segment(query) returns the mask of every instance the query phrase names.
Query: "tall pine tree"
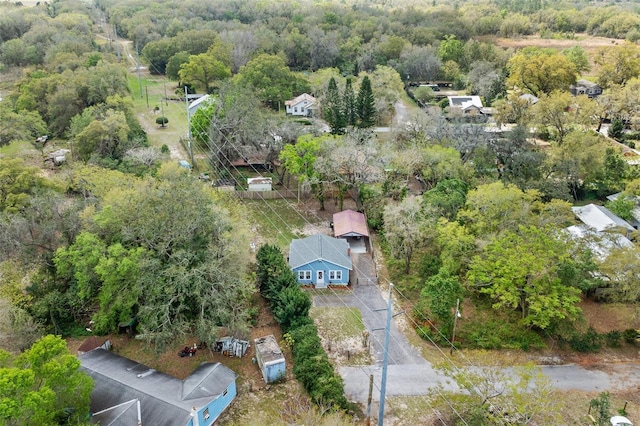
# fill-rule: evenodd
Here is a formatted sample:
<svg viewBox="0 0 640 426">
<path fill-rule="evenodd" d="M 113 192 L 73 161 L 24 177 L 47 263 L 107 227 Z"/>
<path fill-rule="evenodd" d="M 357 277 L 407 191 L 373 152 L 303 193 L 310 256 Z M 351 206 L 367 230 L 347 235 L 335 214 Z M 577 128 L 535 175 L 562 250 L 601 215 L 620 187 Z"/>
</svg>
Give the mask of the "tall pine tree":
<svg viewBox="0 0 640 426">
<path fill-rule="evenodd" d="M 357 125 L 361 128 L 367 128 L 372 127 L 376 124 L 375 109 L 375 100 L 373 94 L 369 77 L 365 76 L 362 81 L 358 95 L 356 104 L 358 121 Z"/>
<path fill-rule="evenodd" d="M 331 134 L 343 134 L 346 126 L 346 119 L 340 93 L 334 78 L 332 77 L 329 82 L 327 89 L 325 101 L 323 109 L 324 118 L 328 123 L 331 128 Z"/>
<path fill-rule="evenodd" d="M 344 92 L 343 97 L 343 108 L 347 126 L 354 126 L 357 124 L 356 101 L 355 95 L 352 86 L 351 78 L 347 78 L 346 80 Z"/>
</svg>

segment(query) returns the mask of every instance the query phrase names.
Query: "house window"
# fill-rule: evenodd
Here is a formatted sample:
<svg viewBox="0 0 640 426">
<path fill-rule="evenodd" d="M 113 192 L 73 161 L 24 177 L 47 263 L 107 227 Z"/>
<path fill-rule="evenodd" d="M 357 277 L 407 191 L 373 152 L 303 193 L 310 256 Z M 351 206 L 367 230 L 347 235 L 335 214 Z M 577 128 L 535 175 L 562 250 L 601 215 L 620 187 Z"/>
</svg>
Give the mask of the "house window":
<svg viewBox="0 0 640 426">
<path fill-rule="evenodd" d="M 226 388 L 222 395 L 223 397 L 227 395 L 228 391 L 228 387 L 227 390 Z"/>
<path fill-rule="evenodd" d="M 205 420 L 209 419 L 210 415 L 209 410 L 209 408 L 206 408 L 203 412 L 203 416 L 204 420 Z"/>
<path fill-rule="evenodd" d="M 342 271 L 340 270 L 330 270 L 329 273 L 329 280 L 332 281 L 336 280 L 337 281 L 341 281 L 342 279 Z"/>
<path fill-rule="evenodd" d="M 310 280 L 311 278 L 311 271 L 309 270 L 300 270 L 302 271 L 298 271 L 298 279 L 301 280 Z"/>
<path fill-rule="evenodd" d="M 296 107 L 294 107 L 294 112 L 298 112 L 298 108 Z"/>
</svg>

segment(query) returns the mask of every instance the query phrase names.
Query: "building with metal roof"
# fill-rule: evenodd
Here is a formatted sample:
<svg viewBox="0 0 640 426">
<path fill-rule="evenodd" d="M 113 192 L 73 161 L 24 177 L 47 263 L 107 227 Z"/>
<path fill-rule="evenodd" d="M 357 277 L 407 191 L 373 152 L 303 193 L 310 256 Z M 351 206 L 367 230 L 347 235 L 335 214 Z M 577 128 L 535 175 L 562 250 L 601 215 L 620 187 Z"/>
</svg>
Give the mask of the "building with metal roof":
<svg viewBox="0 0 640 426">
<path fill-rule="evenodd" d="M 587 204 L 589 205 L 572 207 L 573 212 L 579 220 L 589 227 L 599 232 L 610 231 L 617 231 L 629 238 L 634 229 L 630 224 L 615 214 L 605 207 L 594 204 Z"/>
</svg>

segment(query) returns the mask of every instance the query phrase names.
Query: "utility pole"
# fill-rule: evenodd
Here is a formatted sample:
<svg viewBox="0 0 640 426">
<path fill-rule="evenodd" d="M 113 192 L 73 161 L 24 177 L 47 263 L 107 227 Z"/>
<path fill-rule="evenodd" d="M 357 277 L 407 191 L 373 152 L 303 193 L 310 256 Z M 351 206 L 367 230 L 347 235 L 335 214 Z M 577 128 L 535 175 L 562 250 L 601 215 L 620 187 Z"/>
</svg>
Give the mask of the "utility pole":
<svg viewBox="0 0 640 426">
<path fill-rule="evenodd" d="M 136 45 L 136 58 L 137 70 L 139 86 L 140 94 L 140 98 L 143 98 L 142 84 L 141 79 L 140 63 L 139 56 L 139 50 L 137 42 Z"/>
<path fill-rule="evenodd" d="M 381 382 L 380 401 L 379 405 L 378 426 L 383 426 L 385 401 L 388 360 L 389 345 L 390 341 L 390 329 L 392 314 L 392 294 L 393 284 L 389 283 L 389 288 L 387 310 L 387 314 L 385 330 L 384 355 Z"/>
<path fill-rule="evenodd" d="M 115 23 L 113 28 L 115 44 L 116 49 L 117 61 L 120 62 L 120 50 L 118 42 L 117 33 L 117 29 Z"/>
<path fill-rule="evenodd" d="M 367 406 L 366 416 L 367 420 L 367 426 L 371 426 L 371 417 L 370 419 L 371 409 L 372 400 L 373 382 L 374 378 L 373 374 L 370 374 L 369 388 Z"/>
<path fill-rule="evenodd" d="M 460 300 L 458 297 L 456 304 L 456 309 L 454 315 L 453 331 L 452 334 L 451 343 L 450 354 L 454 354 L 453 353 L 455 346 L 455 336 L 456 332 L 457 320 L 461 315 L 459 309 Z"/>
<path fill-rule="evenodd" d="M 192 143 L 191 120 L 191 116 L 189 108 L 189 96 L 186 84 L 184 88 L 186 107 L 188 126 L 188 141 L 187 141 L 189 153 L 191 164 L 195 166 L 193 154 Z"/>
</svg>

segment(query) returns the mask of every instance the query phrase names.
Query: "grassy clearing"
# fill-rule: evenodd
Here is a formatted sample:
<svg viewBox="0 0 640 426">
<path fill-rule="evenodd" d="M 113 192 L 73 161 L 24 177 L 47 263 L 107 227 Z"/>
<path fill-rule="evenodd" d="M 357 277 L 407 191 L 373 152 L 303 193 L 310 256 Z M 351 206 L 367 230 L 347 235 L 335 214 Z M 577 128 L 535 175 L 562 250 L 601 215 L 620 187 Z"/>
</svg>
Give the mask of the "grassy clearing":
<svg viewBox="0 0 640 426">
<path fill-rule="evenodd" d="M 388 397 L 385 404 L 385 420 L 396 426 L 411 426 L 419 424 L 427 425 L 428 424 L 441 424 L 435 420 L 439 418 L 436 414 L 437 407 L 434 405 L 429 396 L 404 396 L 400 397 Z"/>
<path fill-rule="evenodd" d="M 318 324 L 319 331 L 324 337 L 334 341 L 340 341 L 352 338 L 360 338 L 365 327 L 362 318 L 360 310 L 356 308 L 342 307 L 338 308 L 324 307 L 315 307 L 310 310 L 309 316 Z"/>
<path fill-rule="evenodd" d="M 368 365 L 372 362 L 369 350 L 362 345 L 363 332 L 366 328 L 363 322 L 360 310 L 356 308 L 340 307 L 315 307 L 310 310 L 309 316 L 314 320 L 326 351 L 331 359 L 341 365 L 349 365 L 353 366 L 362 365 Z"/>
<path fill-rule="evenodd" d="M 159 76 L 152 76 L 146 75 L 139 80 L 136 73 L 131 73 L 127 79 L 132 93 L 132 98 L 134 105 L 134 110 L 141 124 L 147 133 L 151 146 L 160 147 L 166 144 L 170 149 L 172 159 L 187 159 L 188 155 L 180 143 L 180 138 L 186 138 L 188 131 L 188 127 L 185 102 L 179 101 L 165 100 L 165 94 L 170 97 L 176 89 L 175 84 Z M 168 123 L 164 128 L 156 124 L 156 119 L 162 115 L 168 119 Z"/>
<path fill-rule="evenodd" d="M 290 200 L 277 199 L 275 200 L 243 200 L 243 204 L 246 206 L 252 220 L 257 226 L 257 233 L 261 236 L 265 243 L 274 244 L 287 252 L 291 240 L 302 237 L 302 230 L 308 222 L 312 222 L 314 219 L 306 217 L 296 210 L 294 206 Z"/>
<path fill-rule="evenodd" d="M 33 151 L 34 153 L 38 153 L 29 142 L 25 141 L 20 141 L 16 140 L 7 145 L 0 147 L 0 157 L 8 157 L 12 158 L 19 157 L 23 157 L 27 151 L 28 152 Z"/>
</svg>

